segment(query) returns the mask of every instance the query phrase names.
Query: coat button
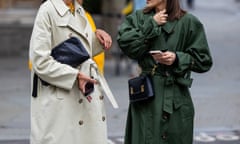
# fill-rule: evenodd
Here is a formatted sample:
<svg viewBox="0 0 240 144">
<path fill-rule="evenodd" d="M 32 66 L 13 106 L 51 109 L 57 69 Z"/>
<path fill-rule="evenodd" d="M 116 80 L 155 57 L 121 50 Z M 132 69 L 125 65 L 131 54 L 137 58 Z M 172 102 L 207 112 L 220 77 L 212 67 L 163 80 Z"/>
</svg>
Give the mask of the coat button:
<svg viewBox="0 0 240 144">
<path fill-rule="evenodd" d="M 85 33 L 86 37 L 88 37 L 88 33 Z"/>
<path fill-rule="evenodd" d="M 69 36 L 70 39 L 72 37 L 73 33 L 69 33 L 68 37 Z"/>
<path fill-rule="evenodd" d="M 165 71 L 165 76 L 168 77 L 170 76 L 170 73 L 167 71 Z"/>
<path fill-rule="evenodd" d="M 100 95 L 102 96 L 99 96 L 99 99 L 102 100 L 104 99 L 104 96 Z"/>
<path fill-rule="evenodd" d="M 79 102 L 80 105 L 83 101 L 83 99 L 79 99 L 78 103 Z"/>
<path fill-rule="evenodd" d="M 163 115 L 163 118 L 164 120 L 168 120 L 168 116 L 167 115 Z"/>
<path fill-rule="evenodd" d="M 191 63 L 191 67 L 193 67 L 195 63 L 192 59 Z"/>
<path fill-rule="evenodd" d="M 162 139 L 165 140 L 167 139 L 167 136 L 165 132 L 162 136 Z"/>
<path fill-rule="evenodd" d="M 83 125 L 83 120 L 80 120 L 79 123 L 79 125 Z"/>
<path fill-rule="evenodd" d="M 144 41 L 145 44 L 148 44 L 149 42 L 146 38 Z"/>
<path fill-rule="evenodd" d="M 105 121 L 106 119 L 104 115 L 102 118 L 102 121 Z"/>
<path fill-rule="evenodd" d="M 170 114 L 165 112 L 163 112 L 162 117 L 164 120 L 168 120 L 170 116 Z"/>
</svg>

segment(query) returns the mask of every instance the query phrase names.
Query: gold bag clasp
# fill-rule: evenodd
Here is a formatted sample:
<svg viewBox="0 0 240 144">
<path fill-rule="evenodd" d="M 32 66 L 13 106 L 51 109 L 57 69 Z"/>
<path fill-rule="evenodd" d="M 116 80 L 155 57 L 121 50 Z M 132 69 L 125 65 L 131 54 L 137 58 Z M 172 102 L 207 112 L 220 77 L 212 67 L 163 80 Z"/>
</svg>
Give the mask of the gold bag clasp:
<svg viewBox="0 0 240 144">
<path fill-rule="evenodd" d="M 131 95 L 135 93 L 134 92 L 133 87 L 130 87 L 130 93 Z"/>
<path fill-rule="evenodd" d="M 143 94 L 144 90 L 144 85 L 141 85 L 141 91 Z"/>
</svg>

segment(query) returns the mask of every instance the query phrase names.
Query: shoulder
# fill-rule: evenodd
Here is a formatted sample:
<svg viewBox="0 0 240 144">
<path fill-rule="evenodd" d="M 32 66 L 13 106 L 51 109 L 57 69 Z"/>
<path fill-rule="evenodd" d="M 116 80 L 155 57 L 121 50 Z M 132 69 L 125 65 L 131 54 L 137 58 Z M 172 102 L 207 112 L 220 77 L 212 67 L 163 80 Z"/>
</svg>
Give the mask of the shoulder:
<svg viewBox="0 0 240 144">
<path fill-rule="evenodd" d="M 188 26 L 201 27 L 204 25 L 202 23 L 199 19 L 199 18 L 194 15 L 190 13 L 186 13 L 180 20 L 181 21 L 184 23 L 186 23 Z"/>
<path fill-rule="evenodd" d="M 52 3 L 48 0 L 46 1 L 40 5 L 38 12 L 40 14 L 47 15 L 45 14 L 51 13 L 54 9 L 54 5 L 53 7 Z"/>
<path fill-rule="evenodd" d="M 140 18 L 144 18 L 144 19 L 148 17 L 153 16 L 153 11 L 148 12 L 144 12 L 141 8 L 141 10 L 138 10 L 135 12 L 137 17 Z"/>
<path fill-rule="evenodd" d="M 143 10 L 136 10 L 135 14 L 136 12 L 136 15 L 143 15 Z"/>
<path fill-rule="evenodd" d="M 133 18 L 142 17 L 144 14 L 142 10 L 137 10 L 127 16 L 127 18 Z"/>
<path fill-rule="evenodd" d="M 126 18 L 128 21 L 132 21 L 140 23 L 144 23 L 145 20 L 146 22 L 146 18 L 147 20 L 150 15 L 150 13 L 144 13 L 143 10 L 136 10 L 136 11 L 126 17 Z"/>
<path fill-rule="evenodd" d="M 47 0 L 47 1 L 41 4 L 38 10 L 38 12 L 36 18 L 37 21 L 49 22 L 49 23 L 53 21 L 54 20 L 58 19 L 60 17 L 59 14 L 55 8 L 52 2 L 50 1 L 52 0 Z"/>
</svg>

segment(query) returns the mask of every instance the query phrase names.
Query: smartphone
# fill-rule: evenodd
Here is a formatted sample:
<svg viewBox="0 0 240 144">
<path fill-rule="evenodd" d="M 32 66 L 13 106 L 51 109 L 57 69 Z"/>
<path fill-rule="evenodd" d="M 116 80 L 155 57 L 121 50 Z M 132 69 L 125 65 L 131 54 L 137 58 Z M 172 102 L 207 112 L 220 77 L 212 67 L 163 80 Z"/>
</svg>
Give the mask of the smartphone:
<svg viewBox="0 0 240 144">
<path fill-rule="evenodd" d="M 85 91 L 84 96 L 87 96 L 94 91 L 94 84 L 89 82 L 87 82 L 85 86 Z"/>
<path fill-rule="evenodd" d="M 148 52 L 151 54 L 160 54 L 164 53 L 160 50 L 152 50 Z"/>
</svg>

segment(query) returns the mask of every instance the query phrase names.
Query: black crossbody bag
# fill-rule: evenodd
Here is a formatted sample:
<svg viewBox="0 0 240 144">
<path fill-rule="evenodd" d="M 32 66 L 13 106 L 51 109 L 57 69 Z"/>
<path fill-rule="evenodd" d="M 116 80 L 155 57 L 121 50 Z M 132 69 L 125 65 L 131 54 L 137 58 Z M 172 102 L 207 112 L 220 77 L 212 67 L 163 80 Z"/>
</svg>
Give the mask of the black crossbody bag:
<svg viewBox="0 0 240 144">
<path fill-rule="evenodd" d="M 154 93 L 152 83 L 151 77 L 150 79 L 149 75 L 141 75 L 139 76 L 128 80 L 129 94 L 129 99 L 131 103 L 134 102 L 136 102 L 146 100 L 154 97 Z"/>
</svg>

